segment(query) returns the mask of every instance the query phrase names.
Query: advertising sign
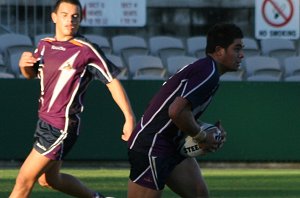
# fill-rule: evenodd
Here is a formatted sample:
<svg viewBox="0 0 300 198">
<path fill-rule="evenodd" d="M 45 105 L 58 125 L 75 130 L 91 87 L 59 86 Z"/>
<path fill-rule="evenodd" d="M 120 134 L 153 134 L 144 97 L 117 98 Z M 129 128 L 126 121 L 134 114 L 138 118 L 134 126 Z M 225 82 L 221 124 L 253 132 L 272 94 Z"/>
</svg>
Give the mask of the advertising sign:
<svg viewBox="0 0 300 198">
<path fill-rule="evenodd" d="M 81 25 L 84 26 L 115 26 L 120 27 L 118 26 L 130 27 L 134 26 L 139 27 L 144 26 L 146 22 L 146 0 L 81 0 L 83 11 L 83 19 Z"/>
</svg>

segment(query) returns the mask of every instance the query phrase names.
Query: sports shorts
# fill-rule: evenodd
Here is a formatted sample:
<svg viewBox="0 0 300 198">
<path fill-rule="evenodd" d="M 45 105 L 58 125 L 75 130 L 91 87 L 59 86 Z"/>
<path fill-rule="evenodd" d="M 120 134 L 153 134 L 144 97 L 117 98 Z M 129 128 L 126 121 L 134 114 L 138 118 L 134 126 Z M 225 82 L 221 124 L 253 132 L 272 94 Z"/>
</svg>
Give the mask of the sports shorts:
<svg viewBox="0 0 300 198">
<path fill-rule="evenodd" d="M 54 127 L 44 121 L 40 119 L 39 119 L 37 123 L 36 132 L 35 130 L 34 138 L 34 142 L 33 146 L 36 151 L 50 159 L 55 160 L 62 160 L 71 149 L 75 143 L 77 139 L 78 135 L 77 131 L 78 129 L 78 123 L 74 125 L 74 121 L 72 127 L 69 127 L 67 131 L 61 130 Z"/>
<path fill-rule="evenodd" d="M 144 187 L 149 188 L 156 190 L 160 190 L 164 189 L 167 179 L 175 167 L 185 159 L 187 158 L 179 154 L 177 154 L 170 156 L 166 156 L 162 157 L 158 156 L 149 156 L 146 154 L 134 151 L 133 149 L 128 151 L 129 162 L 131 166 L 130 171 L 130 175 L 129 177 L 131 181 Z"/>
</svg>

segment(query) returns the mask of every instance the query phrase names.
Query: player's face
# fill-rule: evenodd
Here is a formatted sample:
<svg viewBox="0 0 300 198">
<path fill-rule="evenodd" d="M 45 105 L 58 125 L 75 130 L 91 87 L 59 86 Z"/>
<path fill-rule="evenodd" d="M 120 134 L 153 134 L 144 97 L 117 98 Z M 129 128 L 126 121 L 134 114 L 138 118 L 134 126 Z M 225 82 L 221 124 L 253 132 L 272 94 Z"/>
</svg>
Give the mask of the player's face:
<svg viewBox="0 0 300 198">
<path fill-rule="evenodd" d="M 223 70 L 228 71 L 236 71 L 240 67 L 242 59 L 244 58 L 243 49 L 243 44 L 242 39 L 235 39 L 233 43 L 226 49 L 224 49 L 223 60 L 222 59 Z"/>
<path fill-rule="evenodd" d="M 68 3 L 61 3 L 56 13 L 52 13 L 52 19 L 53 21 L 56 25 L 56 39 L 64 41 L 64 40 L 68 40 L 74 36 L 77 32 L 80 24 L 80 19 L 81 15 L 79 7 L 75 5 Z"/>
</svg>

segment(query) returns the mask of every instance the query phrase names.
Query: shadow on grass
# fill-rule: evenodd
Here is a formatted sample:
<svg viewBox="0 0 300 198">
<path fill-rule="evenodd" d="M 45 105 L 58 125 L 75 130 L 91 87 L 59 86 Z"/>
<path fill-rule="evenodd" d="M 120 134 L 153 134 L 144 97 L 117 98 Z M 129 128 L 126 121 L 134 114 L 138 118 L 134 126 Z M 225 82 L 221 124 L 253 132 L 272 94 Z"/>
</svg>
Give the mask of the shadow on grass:
<svg viewBox="0 0 300 198">
<path fill-rule="evenodd" d="M 226 170 L 204 169 L 203 173 L 209 187 L 211 198 L 271 198 L 299 198 L 300 192 L 300 171 L 295 169 L 282 171 L 283 170 Z M 125 198 L 127 193 L 128 169 L 67 169 L 62 171 L 71 174 L 77 177 L 85 184 L 92 189 L 99 191 L 105 195 L 120 198 Z M 13 186 L 18 170 L 13 170 L 0 172 L 0 198 L 8 197 Z M 35 185 L 31 198 L 60 198 L 69 197 L 62 193 L 40 187 L 39 185 Z M 163 198 L 177 198 L 177 196 L 167 188 L 163 194 Z"/>
</svg>

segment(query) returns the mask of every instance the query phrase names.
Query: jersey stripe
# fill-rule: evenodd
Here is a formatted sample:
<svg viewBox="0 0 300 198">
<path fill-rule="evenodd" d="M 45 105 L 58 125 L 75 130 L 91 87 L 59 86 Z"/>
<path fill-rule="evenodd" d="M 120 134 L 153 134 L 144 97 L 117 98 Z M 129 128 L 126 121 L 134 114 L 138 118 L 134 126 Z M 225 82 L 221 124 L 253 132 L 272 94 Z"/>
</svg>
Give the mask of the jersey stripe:
<svg viewBox="0 0 300 198">
<path fill-rule="evenodd" d="M 200 83 L 200 84 L 190 91 L 185 95 L 183 96 L 186 97 L 194 91 L 200 87 L 204 84 L 212 77 L 215 72 L 215 65 L 213 60 L 212 62 L 213 67 L 212 71 L 207 78 Z"/>
<path fill-rule="evenodd" d="M 173 97 L 186 81 L 187 80 L 182 80 L 178 87 L 174 90 L 172 94 L 170 94 L 170 95 L 158 109 L 148 121 L 146 124 L 143 124 L 141 121 L 141 126 L 142 126 L 141 128 L 135 137 L 132 144 L 131 144 L 130 148 L 131 150 L 135 143 L 135 142 L 139 135 L 147 125 L 151 123 L 151 122 L 160 111 L 171 98 Z"/>
<path fill-rule="evenodd" d="M 80 40 L 74 39 L 78 42 L 83 44 L 91 49 L 101 61 L 103 65 L 104 69 L 100 68 L 98 65 L 94 64 L 89 64 L 99 70 L 103 75 L 104 76 L 105 76 L 108 82 L 110 82 L 114 79 L 113 78 L 110 73 L 109 71 L 108 73 L 108 67 L 106 63 L 103 58 L 99 53 L 90 43 Z"/>
</svg>

